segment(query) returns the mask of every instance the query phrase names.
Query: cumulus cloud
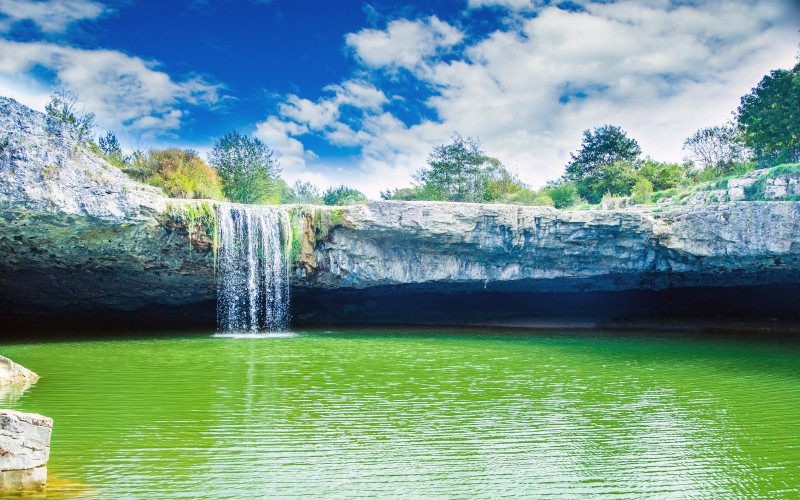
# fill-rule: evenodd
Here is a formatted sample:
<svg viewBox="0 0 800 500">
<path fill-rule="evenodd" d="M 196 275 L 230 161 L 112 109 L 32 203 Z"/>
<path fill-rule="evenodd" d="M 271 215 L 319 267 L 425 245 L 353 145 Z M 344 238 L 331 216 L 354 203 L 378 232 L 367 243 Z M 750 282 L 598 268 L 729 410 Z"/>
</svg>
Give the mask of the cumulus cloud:
<svg viewBox="0 0 800 500">
<path fill-rule="evenodd" d="M 391 21 L 385 30 L 367 29 L 354 33 L 348 34 L 345 39 L 348 46 L 353 49 L 357 58 L 365 65 L 373 68 L 389 66 L 412 68 L 421 63 L 424 59 L 437 54 L 440 50 L 452 47 L 461 41 L 464 36 L 458 29 L 440 20 L 435 15 L 423 20 L 410 20 L 402 19 Z"/>
<path fill-rule="evenodd" d="M 157 70 L 157 64 L 111 50 L 87 50 L 41 42 L 23 43 L 0 39 L 0 74 L 10 81 L 36 67 L 44 68 L 54 73 L 59 83 L 79 93 L 88 108 L 95 112 L 100 123 L 108 127 L 121 126 L 133 131 L 172 130 L 178 128 L 185 113 L 181 108 L 187 104 L 213 104 L 220 101 L 220 86 L 211 84 L 196 76 L 180 82 L 173 80 L 167 73 Z M 31 98 L 23 93 L 22 99 Z M 12 89 L 11 97 L 17 97 Z"/>
<path fill-rule="evenodd" d="M 448 141 L 453 131 L 482 138 L 487 153 L 497 156 L 529 182 L 537 186 L 562 174 L 570 152 L 579 147 L 582 130 L 608 123 L 618 125 L 639 141 L 645 153 L 661 160 L 680 161 L 683 140 L 698 128 L 727 121 L 740 100 L 769 70 L 793 65 L 798 40 L 795 7 L 783 0 L 733 2 L 712 0 L 692 4 L 654 0 L 610 2 L 572 2 L 582 8 L 537 7 L 536 16 L 517 17 L 503 28 L 473 40 L 439 19 L 391 21 L 384 30 L 365 30 L 346 36 L 365 74 L 358 83 L 376 98 L 360 108 L 361 113 L 344 120 L 346 83 L 329 87 L 335 95 L 314 102 L 295 95 L 288 96 L 273 123 L 293 123 L 307 128 L 292 136 L 300 141 L 305 134 L 315 134 L 334 145 L 359 146 L 358 164 L 348 170 L 351 184 L 375 197 L 380 189 L 410 183 L 412 173 L 422 165 L 432 145 Z M 420 98 L 390 77 L 398 67 L 406 68 L 418 84 L 434 91 L 423 101 L 435 117 L 408 124 L 389 112 L 387 105 L 399 95 L 407 99 Z M 503 5 L 511 9 L 526 9 L 532 3 L 513 0 L 471 0 L 470 6 Z M 319 162 L 313 165 L 332 180 L 344 177 Z M 434 56 L 457 45 L 449 59 Z M 384 83 L 378 88 L 365 83 L 369 78 Z"/>
<path fill-rule="evenodd" d="M 103 4 L 89 0 L 53 0 L 41 1 L 19 0 L 0 0 L 0 31 L 7 31 L 15 22 L 29 20 L 46 33 L 56 33 L 64 31 L 67 26 L 75 21 L 96 18 L 103 14 L 107 9 Z"/>
</svg>

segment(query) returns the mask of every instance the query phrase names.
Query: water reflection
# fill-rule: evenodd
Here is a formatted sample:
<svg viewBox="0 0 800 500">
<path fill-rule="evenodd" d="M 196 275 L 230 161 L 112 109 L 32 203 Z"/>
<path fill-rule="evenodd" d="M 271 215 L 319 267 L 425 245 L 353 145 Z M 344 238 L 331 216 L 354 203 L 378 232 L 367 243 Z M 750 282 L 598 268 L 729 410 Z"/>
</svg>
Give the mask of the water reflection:
<svg viewBox="0 0 800 500">
<path fill-rule="evenodd" d="M 34 385 L 37 381 L 27 380 L 20 380 L 18 381 L 0 383 L 0 407 L 11 405 L 18 402 L 22 395 Z"/>
</svg>

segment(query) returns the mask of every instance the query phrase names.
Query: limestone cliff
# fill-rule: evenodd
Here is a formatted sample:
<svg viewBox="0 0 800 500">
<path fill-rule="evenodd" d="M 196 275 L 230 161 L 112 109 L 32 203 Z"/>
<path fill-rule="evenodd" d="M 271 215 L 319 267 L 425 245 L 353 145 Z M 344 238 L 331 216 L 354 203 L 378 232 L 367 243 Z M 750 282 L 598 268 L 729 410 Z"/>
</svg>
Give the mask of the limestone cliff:
<svg viewBox="0 0 800 500">
<path fill-rule="evenodd" d="M 293 289 L 299 295 L 339 290 L 395 290 L 400 286 L 429 291 L 459 293 L 470 290 L 549 292 L 650 289 L 690 286 L 758 285 L 796 281 L 800 271 L 800 202 L 734 202 L 660 208 L 664 211 L 560 211 L 544 207 L 428 202 L 379 202 L 349 207 L 286 206 L 294 225 L 292 253 Z M 68 126 L 7 99 L 0 99 L 0 297 L 4 310 L 50 311 L 129 310 L 152 304 L 170 306 L 212 301 L 215 295 L 213 202 L 167 200 L 158 189 L 134 182 L 82 145 Z"/>
</svg>

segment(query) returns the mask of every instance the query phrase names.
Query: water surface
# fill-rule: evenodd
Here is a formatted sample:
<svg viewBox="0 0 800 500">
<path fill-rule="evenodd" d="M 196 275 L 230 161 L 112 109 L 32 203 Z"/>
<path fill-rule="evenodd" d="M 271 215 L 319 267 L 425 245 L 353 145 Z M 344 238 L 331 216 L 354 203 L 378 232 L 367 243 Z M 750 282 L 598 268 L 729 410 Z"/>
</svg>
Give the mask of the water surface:
<svg viewBox="0 0 800 500">
<path fill-rule="evenodd" d="M 44 378 L 22 394 L 0 393 L 0 406 L 45 414 L 55 419 L 49 471 L 59 490 L 51 489 L 47 498 L 93 495 L 104 499 L 186 499 L 327 497 L 556 498 L 798 498 L 800 492 L 800 343 L 784 340 L 600 335 L 596 334 L 531 335 L 497 332 L 360 331 L 303 333 L 259 338 L 213 338 L 211 334 L 178 338 L 75 341 L 0 346 L 0 353 L 38 372 Z"/>
</svg>

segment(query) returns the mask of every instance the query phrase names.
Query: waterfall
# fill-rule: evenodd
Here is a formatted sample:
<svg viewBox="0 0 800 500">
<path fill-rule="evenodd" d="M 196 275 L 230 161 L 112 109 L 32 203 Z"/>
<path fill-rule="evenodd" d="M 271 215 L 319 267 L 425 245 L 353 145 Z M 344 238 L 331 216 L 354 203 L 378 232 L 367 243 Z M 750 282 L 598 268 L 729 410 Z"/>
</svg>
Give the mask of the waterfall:
<svg viewBox="0 0 800 500">
<path fill-rule="evenodd" d="M 229 205 L 220 206 L 218 213 L 219 240 L 217 282 L 217 316 L 219 329 L 224 332 L 250 332 L 287 330 L 288 325 L 289 301 L 289 253 L 286 248 L 291 246 L 292 231 L 287 211 L 276 207 Z"/>
</svg>

